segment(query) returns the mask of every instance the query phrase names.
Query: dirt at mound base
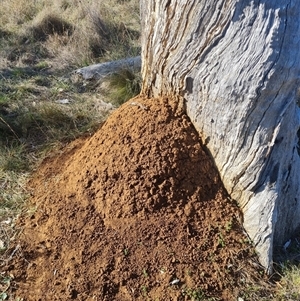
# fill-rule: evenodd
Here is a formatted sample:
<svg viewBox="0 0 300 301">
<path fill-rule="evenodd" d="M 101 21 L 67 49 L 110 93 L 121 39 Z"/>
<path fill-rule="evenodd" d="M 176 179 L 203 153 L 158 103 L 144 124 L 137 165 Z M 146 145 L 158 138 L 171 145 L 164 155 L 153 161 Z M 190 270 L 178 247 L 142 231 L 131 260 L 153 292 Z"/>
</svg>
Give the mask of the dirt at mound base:
<svg viewBox="0 0 300 301">
<path fill-rule="evenodd" d="M 37 208 L 31 217 L 23 217 L 24 230 L 20 239 L 18 256 L 14 256 L 7 269 L 14 277 L 17 284 L 15 295 L 28 300 L 234 300 L 241 295 L 245 285 L 259 278 L 256 256 L 240 224 L 240 212 L 238 206 L 227 195 L 211 160 L 204 151 L 197 133 L 190 121 L 176 101 L 165 99 L 144 99 L 140 97 L 129 101 L 113 113 L 98 132 L 88 139 L 73 142 L 58 156 L 46 159 L 30 182 L 32 194 L 31 202 Z"/>
</svg>

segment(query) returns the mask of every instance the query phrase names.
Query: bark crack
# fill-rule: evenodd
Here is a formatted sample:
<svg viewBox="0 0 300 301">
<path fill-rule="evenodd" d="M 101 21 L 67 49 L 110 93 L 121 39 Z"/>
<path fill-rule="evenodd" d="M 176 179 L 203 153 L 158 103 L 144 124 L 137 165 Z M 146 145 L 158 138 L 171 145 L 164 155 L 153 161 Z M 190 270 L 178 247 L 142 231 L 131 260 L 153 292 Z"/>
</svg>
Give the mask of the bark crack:
<svg viewBox="0 0 300 301">
<path fill-rule="evenodd" d="M 250 148 L 254 144 L 254 140 L 261 125 L 268 111 L 279 95 L 285 81 L 281 85 L 277 91 L 275 96 L 270 102 L 268 106 L 264 112 L 255 130 L 251 136 L 249 132 L 251 128 L 248 121 L 250 117 L 255 112 L 256 106 L 261 96 L 261 90 L 268 78 L 271 71 L 277 63 L 282 55 L 282 51 L 285 40 L 288 18 L 288 10 L 289 4 L 287 4 L 285 8 L 285 16 L 283 33 L 283 37 L 281 41 L 279 51 L 276 57 L 264 76 L 261 85 L 256 90 L 257 96 L 254 101 L 254 104 L 252 108 L 246 118 L 244 127 L 245 131 L 240 131 L 245 136 L 241 145 L 231 161 L 231 166 L 236 159 L 238 155 L 242 150 L 245 146 L 249 137 L 251 137 Z M 266 177 L 270 176 L 270 183 L 275 182 L 274 177 L 275 173 L 274 169 L 270 175 L 270 167 L 276 163 L 269 159 L 273 156 L 272 155 L 283 117 L 287 109 L 291 102 L 292 101 L 288 101 L 285 105 L 280 114 L 276 122 L 276 126 L 273 133 L 271 138 L 267 146 L 268 148 L 265 155 L 265 160 L 268 160 L 262 165 L 264 166 L 259 175 L 257 174 L 254 175 L 254 179 L 247 184 L 243 189 L 248 190 L 254 182 L 254 187 L 250 190 L 254 192 L 258 190 L 265 182 Z M 236 187 L 241 178 L 246 172 L 249 165 L 243 169 L 233 180 L 234 183 L 231 190 L 232 191 L 236 190 Z M 254 157 L 248 162 L 254 162 L 258 155 L 258 153 L 254 151 Z M 225 163 L 221 168 L 225 168 Z"/>
<path fill-rule="evenodd" d="M 244 126 L 245 130 L 240 132 L 244 134 L 244 137 L 243 142 L 237 151 L 235 157 L 232 161 L 234 161 L 243 148 L 245 147 L 247 139 L 250 137 L 250 133 L 251 127 L 249 127 L 249 121 L 250 117 L 254 113 L 257 106 L 256 105 L 258 102 L 261 96 L 261 90 L 264 86 L 267 79 L 268 78 L 271 71 L 277 63 L 279 60 L 281 56 L 285 38 L 287 25 L 288 14 L 287 10 L 288 10 L 289 3 L 285 9 L 285 19 L 284 23 L 283 36 L 282 40 L 280 44 L 279 51 L 276 57 L 271 65 L 266 72 L 259 87 L 257 87 L 256 91 L 257 97 L 253 100 L 253 104 L 251 110 L 250 108 L 244 123 L 246 125 Z M 274 101 L 277 98 L 283 84 L 282 84 L 272 101 L 270 103 L 268 107 L 262 115 L 262 117 L 260 120 L 256 129 L 252 135 L 250 145 L 252 145 L 258 129 L 260 126 L 267 112 Z M 284 112 L 287 109 L 285 108 Z M 279 121 L 280 120 L 278 120 L 277 125 Z"/>
<path fill-rule="evenodd" d="M 198 51 L 190 52 L 195 58 L 187 58 L 191 63 L 188 69 L 181 73 L 182 91 L 181 89 L 180 94 L 184 95 L 186 91 L 186 82 L 185 78 L 196 65 L 200 65 L 206 58 L 207 54 L 211 52 L 211 51 L 220 41 L 225 36 L 228 29 L 230 25 L 232 18 L 233 17 L 229 18 L 232 13 L 230 8 L 227 8 L 227 1 L 221 3 L 224 5 L 219 8 L 220 13 L 217 16 L 217 20 L 215 24 L 211 28 L 207 30 L 207 35 L 205 40 L 203 44 Z M 193 36 L 187 42 L 186 47 L 188 50 L 190 44 L 194 45 Z M 199 31 L 200 26 L 202 25 L 200 20 L 197 28 L 195 34 Z M 224 10 L 226 13 L 222 13 Z M 219 31 L 216 29 L 220 29 Z M 231 1 L 228 2 L 231 3 Z M 215 5 L 218 6 L 218 4 Z"/>
</svg>

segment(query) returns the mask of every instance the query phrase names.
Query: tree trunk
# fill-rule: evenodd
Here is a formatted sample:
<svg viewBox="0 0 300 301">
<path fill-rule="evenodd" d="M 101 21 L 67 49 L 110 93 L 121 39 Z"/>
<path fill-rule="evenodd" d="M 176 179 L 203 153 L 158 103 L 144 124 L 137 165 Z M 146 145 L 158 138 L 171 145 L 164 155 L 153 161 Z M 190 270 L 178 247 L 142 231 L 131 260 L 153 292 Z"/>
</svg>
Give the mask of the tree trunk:
<svg viewBox="0 0 300 301">
<path fill-rule="evenodd" d="M 163 95 L 180 95 L 186 103 L 187 112 L 215 161 L 224 184 L 231 196 L 239 202 L 244 214 L 244 226 L 255 245 L 262 264 L 267 268 L 271 268 L 273 248 L 282 246 L 291 236 L 300 223 L 300 170 L 299 143 L 297 134 L 300 124 L 300 112 L 297 102 L 297 91 L 300 73 L 300 0 L 212 0 L 204 1 L 162 0 L 141 0 L 142 26 L 142 62 L 143 92 L 152 97 Z"/>
</svg>

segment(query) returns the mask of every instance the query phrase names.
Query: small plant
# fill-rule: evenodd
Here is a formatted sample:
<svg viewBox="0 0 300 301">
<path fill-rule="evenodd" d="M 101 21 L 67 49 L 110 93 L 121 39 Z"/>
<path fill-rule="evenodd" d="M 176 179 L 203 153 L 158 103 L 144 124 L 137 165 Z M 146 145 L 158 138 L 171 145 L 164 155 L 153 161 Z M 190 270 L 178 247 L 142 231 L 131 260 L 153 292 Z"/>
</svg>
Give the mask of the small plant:
<svg viewBox="0 0 300 301">
<path fill-rule="evenodd" d="M 0 278 L 0 292 L 1 290 L 0 297 L 0 301 L 4 300 L 8 300 L 8 296 L 9 297 L 7 292 L 10 287 L 11 283 L 11 277 L 3 275 L 1 275 Z"/>
<path fill-rule="evenodd" d="M 56 83 L 53 85 L 52 90 L 54 94 L 57 94 L 63 92 L 68 92 L 72 91 L 72 87 L 73 88 L 70 82 L 66 80 L 58 78 L 56 78 Z"/>
<path fill-rule="evenodd" d="M 124 248 L 123 252 L 125 257 L 129 255 L 129 249 L 128 248 Z"/>
<path fill-rule="evenodd" d="M 226 222 L 225 227 L 226 232 L 230 232 L 233 226 L 232 220 L 230 220 Z"/>
<path fill-rule="evenodd" d="M 148 289 L 147 286 L 144 285 L 140 287 L 141 294 L 145 297 L 146 297 L 148 293 Z"/>
<path fill-rule="evenodd" d="M 215 254 L 212 252 L 211 252 L 208 258 L 210 262 L 214 262 L 215 260 Z"/>
<path fill-rule="evenodd" d="M 186 275 L 189 276 L 193 275 L 192 274 L 191 270 L 187 269 L 186 271 Z"/>
<path fill-rule="evenodd" d="M 6 292 L 2 292 L 1 294 L 0 292 L 0 300 L 2 301 L 3 300 L 7 300 L 8 298 L 8 294 Z"/>
<path fill-rule="evenodd" d="M 207 300 L 205 295 L 203 291 L 199 288 L 195 289 L 189 288 L 184 288 L 182 291 L 182 295 L 187 297 L 191 300 L 196 301 L 203 300 Z"/>
<path fill-rule="evenodd" d="M 146 279 L 148 276 L 149 276 L 147 271 L 144 267 L 143 272 L 143 274 Z"/>
<path fill-rule="evenodd" d="M 41 86 L 50 87 L 51 83 L 51 80 L 45 76 L 37 76 L 35 77 L 34 78 L 34 83 L 39 86 Z"/>
<path fill-rule="evenodd" d="M 237 300 L 243 299 L 241 300 L 252 300 L 257 301 L 255 300 L 264 301 L 269 301 L 273 300 L 277 301 L 298 300 L 296 299 L 284 299 L 286 298 L 280 299 L 277 295 L 275 299 L 270 292 L 269 293 L 267 289 L 263 289 L 258 285 L 252 284 L 254 285 L 249 285 L 245 287 L 241 293 L 241 297 Z"/>
<path fill-rule="evenodd" d="M 225 245 L 225 242 L 224 238 L 221 232 L 219 234 L 218 242 L 219 246 L 223 247 L 221 248 L 225 247 L 226 243 Z"/>
</svg>

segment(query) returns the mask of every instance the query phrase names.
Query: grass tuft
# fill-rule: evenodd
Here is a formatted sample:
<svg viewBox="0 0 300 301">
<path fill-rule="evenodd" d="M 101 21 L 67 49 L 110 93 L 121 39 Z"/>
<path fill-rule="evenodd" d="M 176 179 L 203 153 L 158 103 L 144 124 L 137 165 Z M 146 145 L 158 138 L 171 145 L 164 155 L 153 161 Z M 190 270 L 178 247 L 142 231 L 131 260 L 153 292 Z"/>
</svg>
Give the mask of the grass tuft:
<svg viewBox="0 0 300 301">
<path fill-rule="evenodd" d="M 5 154 L 5 156 L 1 156 L 0 159 L 0 163 L 3 172 L 9 171 L 18 172 L 26 172 L 30 170 L 30 163 L 26 155 L 25 146 L 21 144 L 15 146 L 14 145 L 10 147 L 2 147 L 2 154 Z"/>
<path fill-rule="evenodd" d="M 128 69 L 123 69 L 118 72 L 112 75 L 109 80 L 109 97 L 114 105 L 120 105 L 132 98 L 140 93 L 141 87 L 141 78 L 139 73 L 135 73 Z"/>
<path fill-rule="evenodd" d="M 282 267 L 282 276 L 280 280 L 277 284 L 277 292 L 276 296 L 278 301 L 293 300 L 300 300 L 300 267 L 293 264 L 285 263 Z"/>
<path fill-rule="evenodd" d="M 30 28 L 30 31 L 35 41 L 44 41 L 51 35 L 55 35 L 55 34 L 60 36 L 64 35 L 71 36 L 74 30 L 74 26 L 60 17 L 52 13 L 44 16 L 41 21 L 34 25 Z"/>
</svg>

